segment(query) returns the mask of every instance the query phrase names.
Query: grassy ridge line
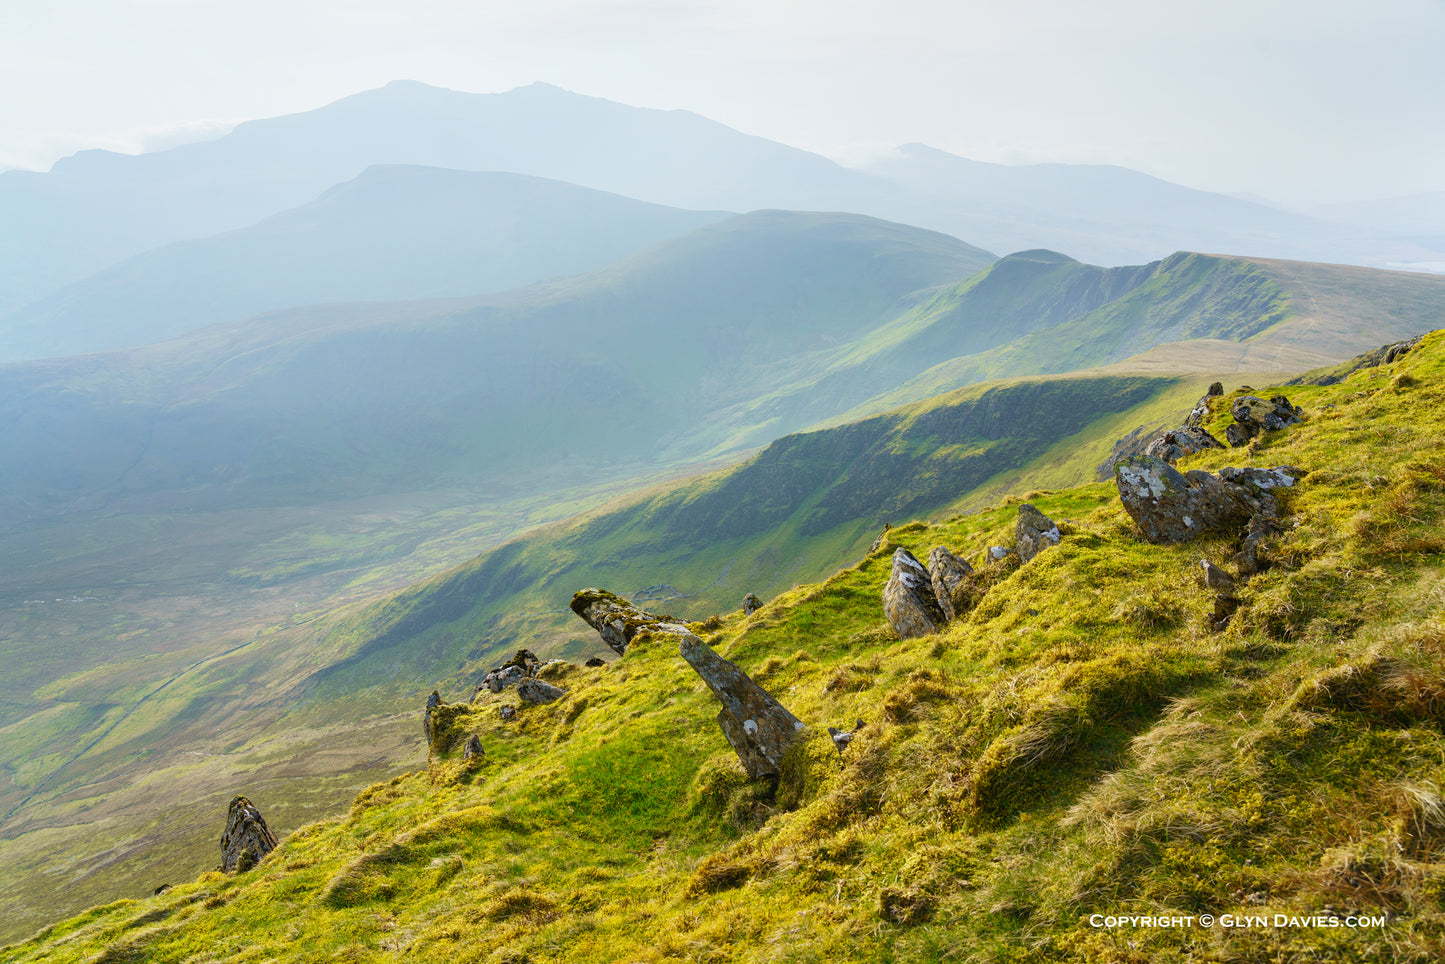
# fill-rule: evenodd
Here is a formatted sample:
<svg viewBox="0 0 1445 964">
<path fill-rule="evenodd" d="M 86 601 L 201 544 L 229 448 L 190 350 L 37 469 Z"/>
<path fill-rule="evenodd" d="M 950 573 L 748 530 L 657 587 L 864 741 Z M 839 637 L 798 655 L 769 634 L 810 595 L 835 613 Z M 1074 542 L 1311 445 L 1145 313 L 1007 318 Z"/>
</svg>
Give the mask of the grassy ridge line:
<svg viewBox="0 0 1445 964">
<path fill-rule="evenodd" d="M 642 642 L 608 668 L 555 671 L 568 696 L 503 723 L 497 710 L 515 697 L 487 697 L 452 722 L 481 735 L 488 757 L 475 766 L 451 758 L 369 789 L 346 814 L 293 833 L 259 868 L 229 879 L 212 874 L 153 898 L 100 907 L 6 950 L 13 961 L 109 959 L 561 961 L 1222 961 L 1267 960 L 1436 961 L 1445 935 L 1445 708 L 1445 627 L 1438 617 L 1445 579 L 1445 338 L 1438 334 L 1391 368 L 1357 373 L 1340 385 L 1291 389 L 1308 420 L 1241 450 L 1211 453 L 1189 466 L 1300 464 L 1312 471 L 1285 499 L 1289 527 L 1267 548 L 1276 564 L 1242 590 L 1242 609 L 1224 634 L 1206 630 L 1213 601 L 1196 576 L 1200 555 L 1223 561 L 1233 549 L 1229 535 L 1177 547 L 1142 544 L 1108 483 L 1029 497 L 1060 524 L 1064 541 L 1023 567 L 993 575 L 978 608 L 937 636 L 899 641 L 883 621 L 878 600 L 892 544 L 821 583 L 790 590 L 747 619 L 735 615 L 698 629 L 814 727 L 865 720 L 846 755 L 792 755 L 778 797 L 747 781 L 712 721 L 716 703 L 664 639 Z M 976 559 L 985 545 L 1009 542 L 1015 509 L 1001 506 L 938 523 L 896 526 L 891 538 L 919 553 L 940 542 Z M 1360 928 L 1094 927 L 1090 916 L 1316 915 L 1356 913 L 1385 921 Z"/>
<path fill-rule="evenodd" d="M 967 389 L 845 427 L 784 437 L 744 464 L 635 503 L 517 540 L 343 622 L 317 625 L 315 645 L 344 657 L 317 672 L 315 700 L 324 701 L 360 691 L 379 699 L 410 698 L 375 680 L 414 674 L 454 688 L 479 675 L 502 654 L 523 645 L 549 655 L 586 657 L 600 647 L 566 612 L 566 603 L 576 586 L 604 583 L 627 591 L 665 583 L 692 595 L 680 607 L 693 614 L 731 609 L 748 590 L 771 596 L 795 583 L 817 578 L 862 550 L 882 525 L 920 513 L 943 512 L 1005 472 L 1027 474 L 1029 466 L 1045 467 L 1053 479 L 1086 480 L 1107 454 L 1120 420 L 1186 411 L 1208 383 L 1132 377 L 1065 378 L 1002 383 Z M 538 620 L 539 611 L 559 614 Z"/>
</svg>

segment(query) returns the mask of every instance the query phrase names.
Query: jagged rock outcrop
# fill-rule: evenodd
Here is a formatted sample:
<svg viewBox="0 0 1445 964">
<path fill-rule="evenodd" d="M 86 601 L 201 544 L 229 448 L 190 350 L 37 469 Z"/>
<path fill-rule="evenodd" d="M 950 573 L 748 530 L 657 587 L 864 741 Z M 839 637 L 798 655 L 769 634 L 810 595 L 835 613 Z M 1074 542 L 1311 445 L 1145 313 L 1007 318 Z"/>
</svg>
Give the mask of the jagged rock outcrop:
<svg viewBox="0 0 1445 964">
<path fill-rule="evenodd" d="M 627 647 L 637 635 L 651 631 L 659 623 L 678 623 L 675 617 L 650 613 L 635 606 L 615 594 L 596 588 L 588 588 L 576 592 L 570 604 L 572 611 L 596 630 L 607 645 L 620 655 L 625 654 Z"/>
<path fill-rule="evenodd" d="M 516 714 L 516 707 L 509 705 L 504 705 L 500 708 L 499 715 L 503 721 L 509 721 L 515 718 Z"/>
<path fill-rule="evenodd" d="M 756 612 L 762 607 L 762 603 L 760 599 L 755 593 L 749 592 L 744 596 L 742 609 L 745 616 L 749 616 Z"/>
<path fill-rule="evenodd" d="M 1339 383 L 1355 371 L 1394 363 L 1413 349 L 1425 335 L 1421 334 L 1404 341 L 1388 344 L 1374 350 L 1355 357 L 1342 365 L 1322 373 L 1316 372 L 1308 373 L 1293 380 L 1283 383 L 1287 385 L 1311 385 L 1326 386 Z"/>
<path fill-rule="evenodd" d="M 480 686 L 485 688 L 494 694 L 502 692 L 506 687 L 515 685 L 525 679 L 527 674 L 522 667 L 515 665 L 509 665 L 492 670 L 484 677 Z"/>
<path fill-rule="evenodd" d="M 1222 449 L 1226 447 L 1202 427 L 1187 426 L 1166 432 L 1151 440 L 1144 450 L 1144 454 L 1158 457 L 1173 465 L 1181 457 L 1210 449 Z"/>
<path fill-rule="evenodd" d="M 1213 399 L 1223 395 L 1224 391 L 1222 383 L 1216 382 L 1211 384 L 1205 395 L 1200 398 L 1185 420 L 1185 428 L 1198 428 L 1210 417 L 1210 404 Z"/>
<path fill-rule="evenodd" d="M 891 528 L 891 524 L 885 522 L 880 533 L 870 545 L 864 556 L 870 556 L 879 551 L 885 544 L 888 541 Z"/>
<path fill-rule="evenodd" d="M 1278 503 L 1269 490 L 1291 485 L 1305 473 L 1289 465 L 1267 470 L 1225 468 L 1217 476 L 1199 469 L 1182 474 L 1157 457 L 1137 456 L 1121 462 L 1116 468 L 1116 481 L 1122 504 L 1149 541 L 1157 544 L 1187 542 L 1207 532 L 1230 528 L 1258 528 L 1263 538 L 1278 517 Z"/>
<path fill-rule="evenodd" d="M 537 704 L 552 702 L 565 695 L 566 691 L 550 683 L 534 678 L 527 678 L 517 683 L 517 693 L 519 698 L 526 703 Z"/>
<path fill-rule="evenodd" d="M 1265 432 L 1274 431 L 1299 422 L 1302 410 L 1293 406 L 1284 395 L 1277 396 L 1268 401 L 1252 395 L 1244 395 L 1234 401 L 1230 411 L 1236 422 L 1226 428 L 1226 439 L 1232 448 L 1247 445 L 1249 441 Z"/>
<path fill-rule="evenodd" d="M 787 747 L 806 729 L 805 725 L 735 664 L 718 655 L 701 639 L 681 625 L 674 624 L 659 629 L 678 634 L 680 653 L 704 681 L 723 705 L 716 721 L 751 779 L 779 775 Z"/>
<path fill-rule="evenodd" d="M 230 802 L 226 827 L 221 840 L 222 857 L 221 872 L 228 873 L 244 872 L 257 864 L 278 845 L 279 841 L 269 829 L 259 811 L 246 797 L 238 795 Z"/>
<path fill-rule="evenodd" d="M 1031 504 L 1025 503 L 1020 506 L 1015 531 L 1017 552 L 1022 563 L 1027 563 L 1045 548 L 1058 545 L 1061 540 L 1061 534 L 1056 524 Z"/>
<path fill-rule="evenodd" d="M 946 624 L 947 619 L 935 596 L 930 572 L 910 551 L 900 547 L 894 553 L 891 573 L 882 595 L 884 613 L 900 638 L 916 637 L 936 632 Z"/>
<path fill-rule="evenodd" d="M 945 547 L 937 546 L 930 550 L 927 567 L 930 573 L 931 582 L 936 601 L 946 620 L 951 621 L 967 610 L 969 582 L 968 577 L 973 571 L 972 567 Z"/>
<path fill-rule="evenodd" d="M 470 734 L 464 745 L 462 756 L 464 760 L 470 760 L 483 757 L 485 753 L 478 734 Z"/>
</svg>

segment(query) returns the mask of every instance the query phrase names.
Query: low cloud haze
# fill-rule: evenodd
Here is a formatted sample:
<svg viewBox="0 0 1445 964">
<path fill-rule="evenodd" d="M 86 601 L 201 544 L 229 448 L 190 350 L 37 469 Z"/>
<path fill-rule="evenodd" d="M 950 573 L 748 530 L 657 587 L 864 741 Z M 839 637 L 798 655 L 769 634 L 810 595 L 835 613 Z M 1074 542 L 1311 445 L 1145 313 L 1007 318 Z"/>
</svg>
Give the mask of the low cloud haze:
<svg viewBox="0 0 1445 964">
<path fill-rule="evenodd" d="M 245 5 L 169 0 L 18 0 L 0 11 L 0 83 L 14 95 L 0 102 L 0 164 L 42 168 L 79 147 L 171 143 L 115 133 L 182 128 L 194 118 L 271 116 L 304 110 L 403 77 L 468 91 L 500 91 L 538 80 L 635 105 L 693 110 L 739 129 L 852 161 L 913 140 L 976 159 L 1012 163 L 1054 161 L 1120 164 L 1191 186 L 1308 204 L 1445 190 L 1445 125 L 1438 124 L 1438 92 L 1445 87 L 1445 5 L 1438 0 L 1402 0 L 1383 6 L 1357 0 L 1221 0 L 1203 7 L 1120 0 L 1089 4 L 1036 0 L 1006 4 L 928 0 L 808 0 L 785 4 L 755 0 L 549 0 L 523 5 L 430 0 L 417 3 L 268 0 Z"/>
</svg>

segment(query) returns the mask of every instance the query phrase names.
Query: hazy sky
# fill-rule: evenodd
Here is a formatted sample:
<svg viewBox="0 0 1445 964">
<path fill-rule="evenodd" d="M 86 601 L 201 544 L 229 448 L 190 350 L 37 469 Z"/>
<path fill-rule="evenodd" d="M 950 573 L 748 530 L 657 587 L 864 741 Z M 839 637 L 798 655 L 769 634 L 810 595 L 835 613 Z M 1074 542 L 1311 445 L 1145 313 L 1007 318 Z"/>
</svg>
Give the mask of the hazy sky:
<svg viewBox="0 0 1445 964">
<path fill-rule="evenodd" d="M 1265 195 L 1292 202 L 1366 199 L 1445 188 L 1445 0 L 993 0 L 488 0 L 0 0 L 0 165 L 40 168 L 83 146 L 130 150 L 166 145 L 220 123 L 305 110 L 400 77 L 473 92 L 501 91 L 537 80 L 639 106 L 687 108 L 737 128 L 848 161 L 913 140 L 981 160 L 1114 162 L 1198 188 Z"/>
</svg>

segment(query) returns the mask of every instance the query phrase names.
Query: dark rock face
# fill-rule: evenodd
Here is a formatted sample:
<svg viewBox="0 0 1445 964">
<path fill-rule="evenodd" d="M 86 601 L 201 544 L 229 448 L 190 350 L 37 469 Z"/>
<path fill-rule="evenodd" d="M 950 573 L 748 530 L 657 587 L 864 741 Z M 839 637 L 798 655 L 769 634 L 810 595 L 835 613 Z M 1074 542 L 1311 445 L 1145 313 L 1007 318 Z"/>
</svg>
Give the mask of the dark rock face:
<svg viewBox="0 0 1445 964">
<path fill-rule="evenodd" d="M 756 594 L 750 592 L 745 595 L 742 608 L 745 616 L 749 616 L 756 612 L 762 607 L 762 603 L 760 599 Z"/>
<path fill-rule="evenodd" d="M 516 714 L 516 708 L 509 705 L 505 705 L 500 708 L 499 714 L 502 721 L 509 721 L 515 718 Z"/>
<path fill-rule="evenodd" d="M 752 779 L 778 775 L 788 747 L 806 727 L 770 694 L 750 678 L 735 664 L 718 655 L 698 637 L 679 624 L 665 629 L 680 636 L 680 653 L 705 682 L 724 707 L 716 718 L 726 738 L 737 754 L 745 770 Z"/>
<path fill-rule="evenodd" d="M 425 710 L 423 724 L 425 737 L 429 746 L 433 740 L 433 732 L 434 712 L 438 706 L 444 705 L 437 691 L 433 691 L 428 697 Z"/>
<path fill-rule="evenodd" d="M 230 802 L 226 827 L 221 839 L 222 857 L 221 870 L 225 873 L 244 872 L 257 864 L 280 843 L 267 826 L 263 816 L 245 796 L 237 796 Z"/>
<path fill-rule="evenodd" d="M 927 567 L 931 576 L 931 582 L 936 601 L 945 618 L 951 621 L 967 610 L 968 594 L 968 577 L 973 571 L 972 567 L 945 547 L 937 546 L 930 550 Z"/>
<path fill-rule="evenodd" d="M 510 665 L 490 671 L 480 684 L 485 687 L 493 693 L 499 693 L 508 686 L 516 685 L 526 677 L 526 673 L 520 666 Z"/>
<path fill-rule="evenodd" d="M 1255 437 L 1265 432 L 1278 430 L 1300 421 L 1301 410 L 1293 406 L 1285 396 L 1278 396 L 1268 401 L 1252 395 L 1244 395 L 1234 401 L 1231 411 L 1236 423 L 1226 428 L 1226 438 L 1232 447 L 1241 447 Z"/>
<path fill-rule="evenodd" d="M 464 745 L 463 752 L 463 760 L 470 760 L 483 757 L 485 754 L 478 734 L 470 734 Z"/>
<path fill-rule="evenodd" d="M 609 647 L 620 655 L 625 654 L 627 647 L 637 635 L 650 631 L 659 623 L 678 623 L 676 617 L 654 614 L 638 608 L 620 597 L 601 589 L 587 588 L 576 593 L 570 604 L 572 611 L 596 630 Z"/>
<path fill-rule="evenodd" d="M 1020 506 L 1015 530 L 1017 550 L 1021 562 L 1027 563 L 1046 547 L 1058 545 L 1062 539 L 1057 525 L 1031 504 L 1026 503 Z"/>
<path fill-rule="evenodd" d="M 517 684 L 518 697 L 526 703 L 537 704 L 553 702 L 564 695 L 566 691 L 552 684 L 538 679 L 529 678 L 521 681 Z"/>
<path fill-rule="evenodd" d="M 883 591 L 883 607 L 888 620 L 902 639 L 935 633 L 948 621 L 934 594 L 931 575 L 927 568 L 907 550 L 901 547 L 895 551 L 890 577 Z"/>
<path fill-rule="evenodd" d="M 1185 476 L 1157 457 L 1135 456 L 1116 465 L 1116 482 L 1124 508 L 1139 526 L 1147 540 L 1155 544 L 1187 542 L 1208 531 L 1245 524 L 1254 511 L 1244 492 L 1209 473 L 1196 470 Z"/>
<path fill-rule="evenodd" d="M 1210 449 L 1221 449 L 1225 447 L 1220 441 L 1202 428 L 1187 426 L 1166 432 L 1155 438 L 1145 447 L 1144 454 L 1158 457 L 1172 465 L 1181 457 Z"/>
<path fill-rule="evenodd" d="M 593 657 L 588 659 L 584 665 L 589 668 L 596 668 L 606 666 L 607 662 L 599 657 Z"/>
</svg>

